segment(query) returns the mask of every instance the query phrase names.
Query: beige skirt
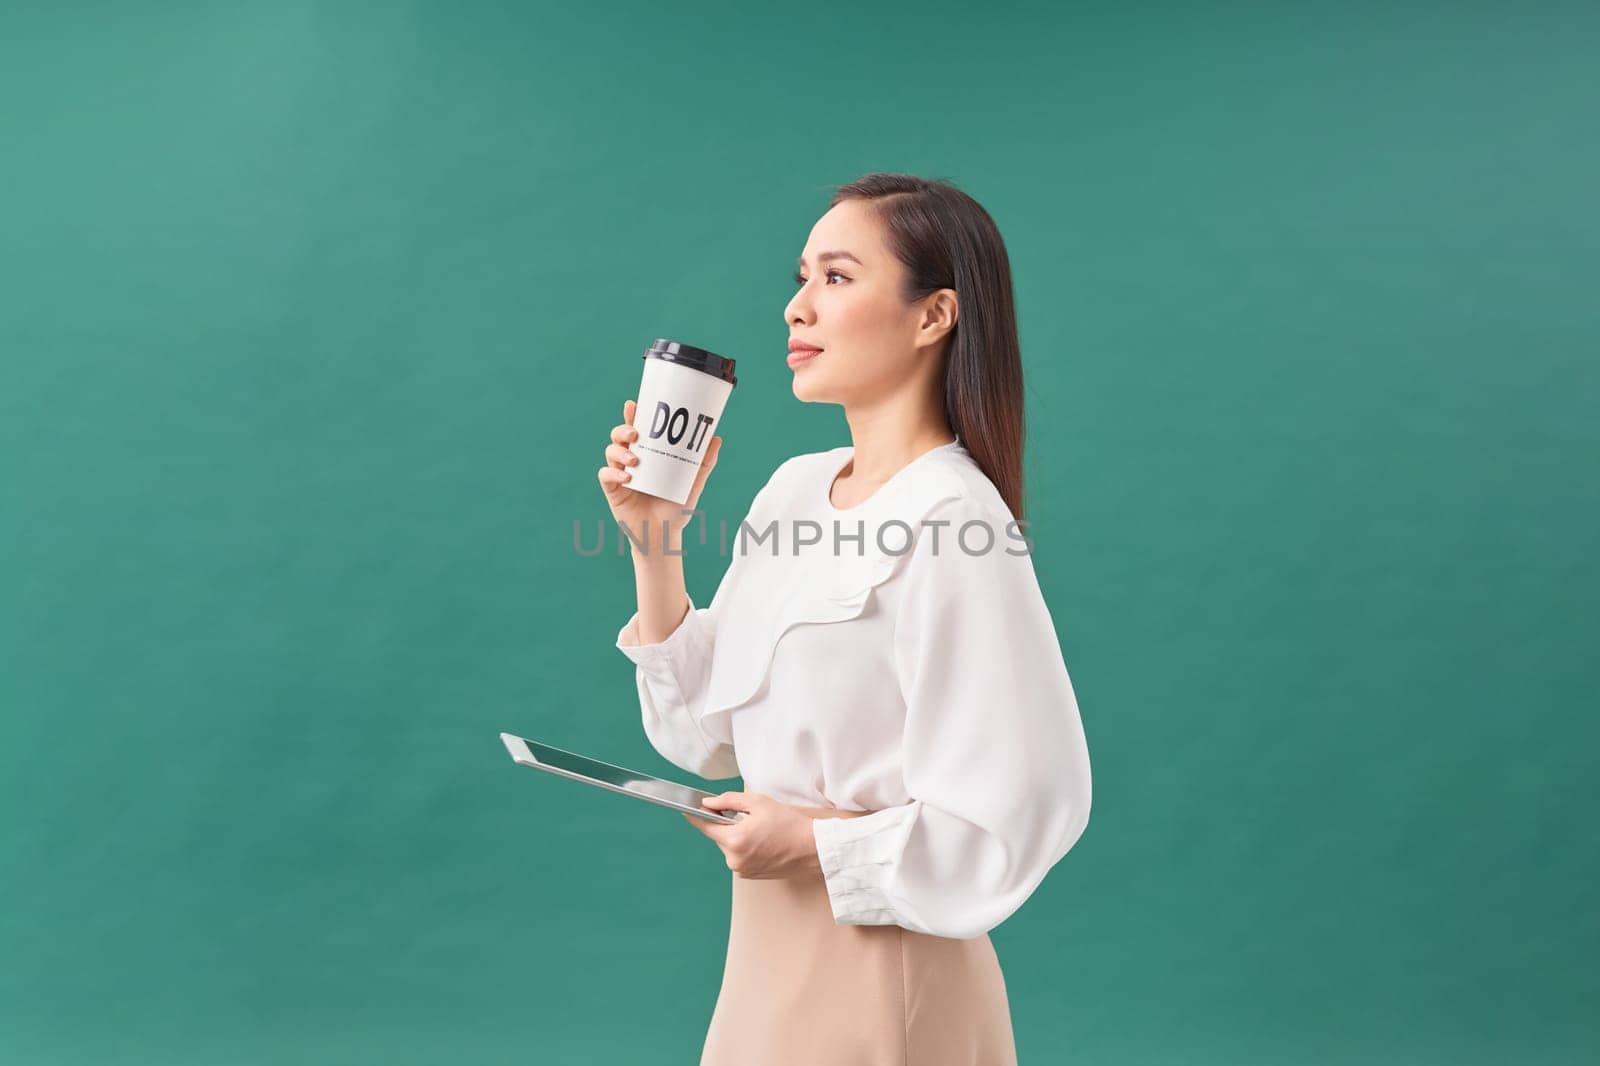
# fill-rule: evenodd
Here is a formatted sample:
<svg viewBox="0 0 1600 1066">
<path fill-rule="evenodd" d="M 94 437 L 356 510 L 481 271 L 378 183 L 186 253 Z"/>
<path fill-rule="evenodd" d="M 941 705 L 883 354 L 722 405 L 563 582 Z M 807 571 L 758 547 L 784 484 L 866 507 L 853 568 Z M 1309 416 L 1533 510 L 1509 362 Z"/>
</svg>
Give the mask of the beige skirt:
<svg viewBox="0 0 1600 1066">
<path fill-rule="evenodd" d="M 701 1066 L 1013 1066 L 1017 1062 L 1007 995 L 998 959 L 987 933 L 967 940 L 936 937 L 891 925 L 858 926 L 836 924 L 821 875 L 792 879 L 746 879 L 733 874 L 730 934 L 723 980 L 703 1048 Z"/>
</svg>

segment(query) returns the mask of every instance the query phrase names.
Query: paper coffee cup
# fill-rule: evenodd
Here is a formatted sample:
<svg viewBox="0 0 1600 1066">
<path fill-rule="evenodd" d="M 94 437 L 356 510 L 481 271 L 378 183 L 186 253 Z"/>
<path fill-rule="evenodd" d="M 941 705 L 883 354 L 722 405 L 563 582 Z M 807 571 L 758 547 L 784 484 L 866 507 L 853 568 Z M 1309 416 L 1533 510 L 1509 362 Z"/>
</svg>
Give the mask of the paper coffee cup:
<svg viewBox="0 0 1600 1066">
<path fill-rule="evenodd" d="M 728 398 L 736 382 L 734 373 L 735 361 L 700 348 L 661 338 L 643 353 L 644 370 L 633 421 L 638 437 L 629 447 L 638 460 L 624 486 L 681 504 L 686 502 Z"/>
</svg>

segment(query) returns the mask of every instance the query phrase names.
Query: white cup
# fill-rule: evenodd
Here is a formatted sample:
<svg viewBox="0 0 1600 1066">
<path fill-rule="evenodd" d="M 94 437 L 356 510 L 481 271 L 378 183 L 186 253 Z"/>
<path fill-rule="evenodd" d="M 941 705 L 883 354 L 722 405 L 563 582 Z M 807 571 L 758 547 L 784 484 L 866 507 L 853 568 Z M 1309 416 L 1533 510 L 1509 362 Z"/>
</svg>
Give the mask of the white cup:
<svg viewBox="0 0 1600 1066">
<path fill-rule="evenodd" d="M 721 414 L 736 382 L 734 371 L 735 361 L 699 348 L 660 338 L 643 354 L 644 369 L 633 421 L 638 437 L 628 446 L 638 460 L 624 486 L 681 504 L 686 503 Z"/>
</svg>

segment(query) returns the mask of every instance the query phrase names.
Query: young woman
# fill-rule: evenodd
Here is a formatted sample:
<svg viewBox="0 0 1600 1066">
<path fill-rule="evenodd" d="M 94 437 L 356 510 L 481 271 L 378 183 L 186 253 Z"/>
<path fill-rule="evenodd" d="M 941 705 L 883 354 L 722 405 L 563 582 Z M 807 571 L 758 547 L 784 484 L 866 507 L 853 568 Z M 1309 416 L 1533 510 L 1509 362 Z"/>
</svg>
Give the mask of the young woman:
<svg viewBox="0 0 1600 1066">
<path fill-rule="evenodd" d="M 852 445 L 793 456 L 770 476 L 729 545 L 733 557 L 709 607 L 697 608 L 685 592 L 681 537 L 722 446 L 715 436 L 686 505 L 628 491 L 635 404 L 626 402 L 598 477 L 616 520 L 655 539 L 654 549 L 633 549 L 638 609 L 618 633 L 617 646 L 635 665 L 645 734 L 667 760 L 711 780 L 743 776 L 747 791 L 721 793 L 706 806 L 745 813 L 735 825 L 684 817 L 720 848 L 733 875 L 731 924 L 723 982 L 703 1048 L 702 1066 L 893 1064 L 988 1066 L 1016 1061 L 1006 988 L 988 933 L 1022 904 L 1083 833 L 1090 812 L 1090 765 L 1074 692 L 1032 564 L 1022 522 L 1023 384 L 1008 256 L 991 216 L 950 183 L 873 173 L 840 188 L 810 233 L 786 315 L 795 397 L 843 406 Z"/>
</svg>

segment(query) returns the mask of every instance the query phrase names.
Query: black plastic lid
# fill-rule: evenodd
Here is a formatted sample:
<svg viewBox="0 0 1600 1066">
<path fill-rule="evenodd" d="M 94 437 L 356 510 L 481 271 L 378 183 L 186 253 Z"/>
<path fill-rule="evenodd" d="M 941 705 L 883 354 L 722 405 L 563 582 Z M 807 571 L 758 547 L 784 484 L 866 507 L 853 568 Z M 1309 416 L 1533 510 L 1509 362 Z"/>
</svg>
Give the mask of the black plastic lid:
<svg viewBox="0 0 1600 1066">
<path fill-rule="evenodd" d="M 643 359 L 658 358 L 691 368 L 736 385 L 735 360 L 717 355 L 707 350 L 659 337 L 644 354 Z"/>
</svg>

